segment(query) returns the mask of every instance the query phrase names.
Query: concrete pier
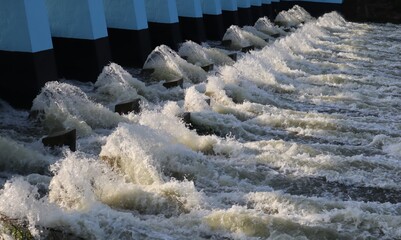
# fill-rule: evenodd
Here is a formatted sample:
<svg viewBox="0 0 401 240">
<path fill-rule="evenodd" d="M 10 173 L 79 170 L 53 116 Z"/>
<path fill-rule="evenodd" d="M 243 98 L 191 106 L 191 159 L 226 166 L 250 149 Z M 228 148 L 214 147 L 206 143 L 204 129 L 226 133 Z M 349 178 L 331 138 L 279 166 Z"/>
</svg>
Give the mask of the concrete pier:
<svg viewBox="0 0 401 240">
<path fill-rule="evenodd" d="M 270 19 L 272 19 L 273 11 L 272 5 L 272 1 L 270 0 L 262 0 L 262 7 L 263 15 L 269 18 Z"/>
<path fill-rule="evenodd" d="M 280 0 L 271 0 L 272 12 L 272 16 L 271 20 L 274 20 L 280 11 L 282 10 L 280 6 Z"/>
<path fill-rule="evenodd" d="M 164 44 L 176 50 L 184 40 L 191 40 L 199 43 L 209 40 L 222 40 L 225 32 L 232 25 L 253 25 L 259 17 L 268 16 L 272 21 L 280 11 L 289 9 L 296 5 L 301 6 L 313 16 L 318 17 L 327 12 L 338 11 L 348 20 L 362 22 L 367 21 L 401 23 L 401 1 L 396 0 L 220 0 L 1 0 L 0 8 L 0 98 L 19 108 L 29 108 L 33 99 L 46 82 L 63 78 L 84 81 L 95 81 L 105 65 L 113 61 L 125 67 L 141 67 L 154 47 Z"/>
<path fill-rule="evenodd" d="M 200 43 L 206 41 L 206 35 L 203 18 L 202 8 L 201 4 L 201 0 L 176 0 L 177 4 L 177 9 L 179 18 L 179 22 L 183 40 L 191 40 L 195 42 Z"/>
<path fill-rule="evenodd" d="M 238 6 L 237 0 L 221 0 L 222 12 L 223 19 L 224 29 L 228 29 L 231 25 L 239 25 Z"/>
<path fill-rule="evenodd" d="M 2 0 L 0 4 L 0 81 L 0 98 L 6 101 L 16 108 L 30 108 L 33 100 L 39 92 L 42 86 L 48 81 L 53 81 L 57 80 L 57 74 L 53 48 L 50 31 L 47 12 L 43 0 Z"/>
<path fill-rule="evenodd" d="M 224 28 L 222 10 L 221 4 L 221 0 L 202 0 L 202 7 L 203 15 L 206 31 L 206 35 L 207 39 L 212 40 L 221 40 L 224 35 L 226 29 Z"/>
<path fill-rule="evenodd" d="M 164 44 L 174 49 L 178 49 L 178 44 L 182 41 L 182 37 L 179 23 L 176 0 L 145 0 L 146 11 L 150 33 L 151 34 L 152 46 L 153 48 L 158 46 Z"/>
<path fill-rule="evenodd" d="M 148 27 L 147 18 L 144 0 L 103 0 L 104 4 L 107 28 L 111 50 L 112 58 L 113 61 L 123 66 L 134 67 L 141 67 L 145 61 L 148 55 L 152 51 L 151 44 L 150 33 Z"/>
<path fill-rule="evenodd" d="M 45 0 L 45 2 L 49 15 L 51 33 L 60 77 L 85 81 L 95 81 L 105 65 L 107 65 L 111 60 L 110 50 L 103 4 L 103 0 Z"/>
<path fill-rule="evenodd" d="M 253 25 L 252 11 L 251 8 L 251 1 L 249 0 L 238 0 L 238 8 L 239 22 L 239 26 L 241 27 L 247 25 Z"/>
<path fill-rule="evenodd" d="M 269 18 L 270 19 L 272 19 L 273 11 L 272 7 L 272 3 L 271 0 L 262 0 L 262 7 L 263 15 Z"/>
<path fill-rule="evenodd" d="M 252 25 L 261 17 L 263 16 L 262 1 L 263 0 L 251 0 L 251 5 L 252 21 Z"/>
</svg>

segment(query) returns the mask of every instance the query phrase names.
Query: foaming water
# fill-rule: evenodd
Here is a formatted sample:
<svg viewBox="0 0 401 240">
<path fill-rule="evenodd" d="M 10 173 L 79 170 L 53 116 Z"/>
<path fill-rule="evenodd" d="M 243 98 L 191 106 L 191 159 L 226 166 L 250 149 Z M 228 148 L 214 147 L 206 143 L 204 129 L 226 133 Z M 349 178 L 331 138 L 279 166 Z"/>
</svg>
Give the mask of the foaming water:
<svg viewBox="0 0 401 240">
<path fill-rule="evenodd" d="M 181 46 L 178 52 L 180 56 L 186 57 L 186 60 L 198 66 L 206 66 L 210 64 L 221 65 L 231 65 L 235 62 L 231 58 L 227 56 L 228 51 L 221 49 L 215 48 L 211 48 L 207 46 L 202 46 L 194 42 L 190 41 L 185 41 Z"/>
<path fill-rule="evenodd" d="M 305 22 L 313 20 L 313 17 L 306 11 L 301 7 L 300 8 L 297 4 L 295 6 L 287 11 L 283 11 L 278 14 L 274 21 L 277 24 L 281 26 L 290 27 L 295 27 Z"/>
<path fill-rule="evenodd" d="M 286 32 L 272 23 L 267 17 L 264 17 L 259 19 L 255 22 L 254 26 L 256 29 L 257 30 L 263 33 L 270 35 L 275 35 L 277 34 L 286 35 Z"/>
<path fill-rule="evenodd" d="M 189 63 L 183 59 L 175 52 L 167 46 L 161 45 L 151 52 L 143 66 L 144 69 L 154 69 L 154 71 L 151 75 L 152 79 L 157 80 L 163 80 L 168 81 L 173 80 L 179 78 L 183 78 L 187 81 L 191 82 L 198 83 L 206 79 L 206 72 L 200 67 Z"/>
<path fill-rule="evenodd" d="M 104 68 L 96 83 L 85 85 L 72 82 L 48 82 L 34 101 L 32 110 L 40 110 L 42 115 L 38 121 L 27 121 L 28 113 L 14 109 L 0 101 L 0 185 L 0 238 L 10 238 L 11 234 L 5 219 L 19 219 L 34 237 L 43 239 L 61 231 L 66 238 L 101 239 L 395 239 L 401 238 L 401 174 L 401 63 L 399 59 L 401 26 L 389 24 L 359 24 L 346 22 L 337 12 L 328 14 L 314 20 L 298 6 L 281 16 L 291 16 L 284 20 L 299 27 L 288 33 L 262 17 L 253 28 L 230 28 L 235 37 L 229 39 L 241 48 L 262 36 L 256 30 L 268 35 L 281 34 L 279 38 L 258 50 L 240 54 L 237 63 L 226 57 L 227 52 L 191 42 L 183 43 L 178 54 L 165 46 L 158 47 L 149 57 L 145 67 L 155 69 L 150 82 L 145 83 L 114 63 Z M 57 154 L 41 145 L 40 138 L 45 132 L 74 127 L 78 130 L 77 152 L 73 153 L 64 148 Z M 112 110 L 115 104 L 137 98 L 142 100 L 142 113 L 119 115 Z M 165 89 L 161 83 L 177 77 L 185 78 L 184 88 Z M 199 67 L 212 63 L 219 66 L 208 74 Z M 182 119 L 184 112 L 190 112 L 190 123 Z"/>
<path fill-rule="evenodd" d="M 223 37 L 223 40 L 227 40 L 231 41 L 231 43 L 230 47 L 237 50 L 241 49 L 245 47 L 254 46 L 260 48 L 261 48 L 267 45 L 267 44 L 263 39 L 256 35 L 248 31 L 244 30 L 237 26 L 233 25 L 226 31 L 226 32 Z M 259 33 L 262 34 L 264 33 Z"/>
</svg>

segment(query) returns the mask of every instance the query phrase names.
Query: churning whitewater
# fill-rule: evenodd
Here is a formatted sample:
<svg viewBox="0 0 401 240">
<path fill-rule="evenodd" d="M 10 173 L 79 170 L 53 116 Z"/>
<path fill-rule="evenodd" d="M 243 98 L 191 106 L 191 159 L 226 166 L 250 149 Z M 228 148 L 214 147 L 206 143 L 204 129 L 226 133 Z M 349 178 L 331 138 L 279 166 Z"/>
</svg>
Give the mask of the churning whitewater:
<svg viewBox="0 0 401 240">
<path fill-rule="evenodd" d="M 0 102 L 0 238 L 9 239 L 15 237 L 10 229 L 12 223 L 26 229 L 30 237 L 45 239 L 57 234 L 69 239 L 401 239 L 401 58 L 401 26 L 389 24 L 359 24 L 347 22 L 335 11 L 314 20 L 299 8 L 279 15 L 280 28 L 263 18 L 252 27 L 240 28 L 232 26 L 224 36 L 239 48 L 264 42 L 263 35 L 279 34 L 283 36 L 247 53 L 240 53 L 236 63 L 226 56 L 227 51 L 191 42 L 185 42 L 177 53 L 165 46 L 157 47 L 144 65 L 156 70 L 147 82 L 140 80 L 133 69 L 125 69 L 113 63 L 106 66 L 95 84 L 86 84 L 73 81 L 48 82 L 33 102 L 32 109 L 41 113 L 40 119 L 28 120 L 28 112 L 15 110 L 4 102 Z M 77 129 L 77 152 L 44 147 L 40 140 L 45 134 L 63 129 Z M 115 104 L 136 98 L 141 98 L 142 113 L 120 115 L 114 112 Z M 178 76 L 184 77 L 183 87 L 165 89 L 163 83 Z M 191 129 L 181 118 L 184 112 L 190 112 Z M 215 63 L 215 69 L 207 74 L 200 66 Z"/>
</svg>

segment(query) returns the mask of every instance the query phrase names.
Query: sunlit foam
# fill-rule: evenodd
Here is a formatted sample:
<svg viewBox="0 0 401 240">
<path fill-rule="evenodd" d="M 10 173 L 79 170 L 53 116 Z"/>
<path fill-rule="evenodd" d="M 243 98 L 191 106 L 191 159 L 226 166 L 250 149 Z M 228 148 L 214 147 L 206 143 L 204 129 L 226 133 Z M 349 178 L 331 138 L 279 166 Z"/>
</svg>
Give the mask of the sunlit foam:
<svg viewBox="0 0 401 240">
<path fill-rule="evenodd" d="M 294 27 L 299 25 L 308 21 L 310 21 L 314 18 L 306 11 L 301 7 L 297 5 L 296 5 L 287 11 L 281 11 L 276 17 L 274 21 L 277 24 L 287 27 Z"/>
<path fill-rule="evenodd" d="M 86 135 L 90 134 L 93 128 L 109 128 L 117 126 L 118 123 L 127 120 L 106 108 L 102 105 L 94 102 L 79 88 L 65 83 L 55 82 L 48 82 L 43 88 L 40 94 L 34 99 L 32 109 L 30 110 L 42 110 L 45 114 L 44 126 L 51 131 L 70 128 L 76 128 L 78 135 Z"/>
<path fill-rule="evenodd" d="M 211 48 L 206 46 L 202 46 L 194 42 L 190 41 L 185 41 L 180 47 L 179 51 L 179 55 L 185 57 L 190 62 L 198 66 L 205 66 L 210 64 L 221 65 L 231 65 L 235 62 L 231 58 L 227 56 L 227 53 L 222 50 L 215 48 Z"/>
<path fill-rule="evenodd" d="M 257 36 L 247 31 L 243 30 L 237 26 L 233 25 L 230 28 L 229 27 L 223 37 L 223 40 L 230 40 L 231 42 L 231 48 L 236 49 L 238 50 L 246 47 L 253 46 L 260 48 L 262 48 L 268 44 L 264 41 L 264 40 Z"/>
<path fill-rule="evenodd" d="M 178 54 L 168 47 L 164 45 L 156 47 L 148 57 L 143 67 L 145 69 L 153 69 L 155 70 L 151 75 L 152 78 L 156 80 L 163 80 L 168 81 L 173 80 L 179 78 L 183 78 L 188 81 L 197 83 L 206 80 L 206 72 L 200 67 L 189 63 L 180 57 Z"/>
</svg>

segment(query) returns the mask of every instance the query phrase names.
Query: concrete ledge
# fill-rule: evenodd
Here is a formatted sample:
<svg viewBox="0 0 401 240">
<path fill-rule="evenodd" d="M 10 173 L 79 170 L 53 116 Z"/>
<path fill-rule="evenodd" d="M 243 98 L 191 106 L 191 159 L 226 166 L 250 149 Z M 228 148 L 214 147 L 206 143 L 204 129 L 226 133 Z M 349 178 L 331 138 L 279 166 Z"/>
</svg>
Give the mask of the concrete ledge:
<svg viewBox="0 0 401 240">
<path fill-rule="evenodd" d="M 131 112 L 138 113 L 141 111 L 140 102 L 141 104 L 141 99 L 138 98 L 136 99 L 120 103 L 115 106 L 115 112 L 119 113 L 121 115 L 131 113 Z"/>
<path fill-rule="evenodd" d="M 46 146 L 52 148 L 66 146 L 68 146 L 72 152 L 76 151 L 76 129 L 71 129 L 73 130 L 68 130 L 57 132 L 53 134 L 47 136 L 42 139 L 42 143 Z"/>
<path fill-rule="evenodd" d="M 178 78 L 180 79 L 171 80 L 167 82 L 163 83 L 163 86 L 166 88 L 170 88 L 179 87 L 183 88 L 183 78 Z"/>
<path fill-rule="evenodd" d="M 231 53 L 227 55 L 234 61 L 237 61 L 237 53 Z"/>
<path fill-rule="evenodd" d="M 207 72 L 212 71 L 214 68 L 214 64 L 208 64 L 210 65 L 201 66 L 202 69 Z"/>
</svg>

